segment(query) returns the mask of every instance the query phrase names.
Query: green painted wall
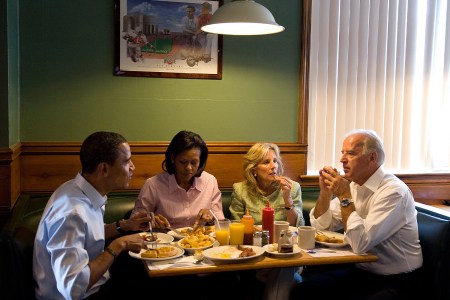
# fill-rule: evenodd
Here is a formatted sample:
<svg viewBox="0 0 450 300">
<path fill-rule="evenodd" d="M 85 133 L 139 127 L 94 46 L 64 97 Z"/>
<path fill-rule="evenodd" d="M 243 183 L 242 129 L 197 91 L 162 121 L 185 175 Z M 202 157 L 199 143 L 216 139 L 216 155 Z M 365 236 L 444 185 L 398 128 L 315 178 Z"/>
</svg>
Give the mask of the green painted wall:
<svg viewBox="0 0 450 300">
<path fill-rule="evenodd" d="M 299 88 L 300 24 L 301 0 L 270 0 L 256 1 L 272 11 L 278 23 L 286 27 L 284 32 L 273 35 L 248 37 L 238 36 L 224 36 L 223 57 L 223 80 L 146 78 L 113 76 L 114 50 L 114 0 L 77 1 L 59 0 L 20 1 L 20 141 L 81 141 L 90 133 L 97 130 L 109 130 L 121 132 L 131 141 L 167 141 L 178 131 L 184 129 L 196 131 L 207 141 L 254 141 L 265 140 L 277 142 L 288 142 L 297 141 L 297 117 Z"/>
<path fill-rule="evenodd" d="M 6 1 L 0 1 L 0 68 L 0 147 L 5 146 L 9 146 L 9 137 L 8 130 L 9 126 L 8 109 L 8 62 L 7 57 L 8 59 L 7 51 L 8 53 L 7 30 L 6 32 L 7 24 L 7 5 Z"/>
<path fill-rule="evenodd" d="M 19 133 L 19 67 L 19 61 L 18 44 L 19 40 L 18 35 L 18 3 L 14 0 L 9 0 L 5 1 L 0 1 L 0 147 L 7 147 L 16 143 L 20 140 Z"/>
</svg>

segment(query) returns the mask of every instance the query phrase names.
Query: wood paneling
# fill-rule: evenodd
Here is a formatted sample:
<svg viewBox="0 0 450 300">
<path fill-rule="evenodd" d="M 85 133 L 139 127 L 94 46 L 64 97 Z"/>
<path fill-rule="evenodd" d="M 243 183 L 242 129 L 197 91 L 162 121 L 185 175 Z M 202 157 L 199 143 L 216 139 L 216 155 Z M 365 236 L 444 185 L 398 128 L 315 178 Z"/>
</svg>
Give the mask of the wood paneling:
<svg viewBox="0 0 450 300">
<path fill-rule="evenodd" d="M 17 144 L 10 148 L 1 148 L 0 151 L 0 215 L 8 214 L 10 210 L 13 206 L 18 198 L 20 194 L 20 144 Z"/>
<path fill-rule="evenodd" d="M 74 177 L 80 168 L 78 153 L 80 144 L 54 143 L 24 143 L 22 147 L 21 160 L 21 192 L 25 193 L 38 192 L 51 192 L 62 183 Z M 231 188 L 232 184 L 243 179 L 243 156 L 252 144 L 248 143 L 210 143 L 209 148 L 209 156 L 206 170 L 215 175 L 221 188 Z M 450 174 L 397 174 L 397 176 L 409 186 L 415 197 L 416 201 L 428 204 L 441 204 L 446 200 L 450 200 Z M 168 143 L 130 143 L 133 161 L 136 167 L 129 189 L 136 191 L 140 189 L 146 179 L 162 171 L 161 166 Z M 306 176 L 306 146 L 292 143 L 278 143 L 281 151 L 285 168 L 285 174 L 291 178 L 301 183 L 302 187 L 318 187 L 318 176 Z"/>
<path fill-rule="evenodd" d="M 415 201 L 426 204 L 433 205 L 447 205 L 446 201 L 450 199 L 450 173 L 441 173 L 437 174 L 433 173 L 427 173 L 425 174 L 396 174 L 400 179 L 406 183 L 414 195 Z M 319 187 L 318 176 L 301 176 L 300 182 L 303 187 Z"/>
<path fill-rule="evenodd" d="M 8 212 L 13 206 L 20 193 L 50 193 L 65 181 L 73 178 L 80 169 L 79 156 L 79 143 L 24 143 L 9 150 L 0 150 L 0 212 Z M 208 145 L 210 151 L 206 170 L 215 175 L 222 190 L 231 188 L 232 184 L 243 179 L 243 156 L 252 144 L 248 143 L 212 143 Z M 409 186 L 418 202 L 433 205 L 443 205 L 445 200 L 450 200 L 450 174 L 398 174 L 397 176 Z M 138 191 L 146 179 L 162 171 L 161 166 L 168 143 L 130 143 L 133 162 L 137 166 L 128 190 Z M 306 176 L 306 145 L 291 143 L 278 143 L 281 151 L 285 168 L 285 174 L 294 180 L 299 181 L 303 188 L 318 187 L 318 176 Z"/>
<path fill-rule="evenodd" d="M 79 156 L 79 150 L 80 144 L 58 143 L 24 143 L 22 147 L 21 160 L 21 189 L 22 193 L 43 192 L 51 192 L 61 184 L 74 177 L 80 169 Z M 217 177 L 220 188 L 231 188 L 232 184 L 243 179 L 243 156 L 252 145 L 248 143 L 214 143 L 208 144 L 209 154 L 206 170 Z M 168 143 L 130 143 L 132 154 L 132 160 L 136 167 L 129 189 L 134 190 L 139 190 L 146 179 L 162 171 L 162 163 Z M 280 148 L 285 166 L 285 174 L 298 181 L 301 175 L 305 173 L 306 149 L 304 145 L 289 143 L 277 143 Z"/>
</svg>

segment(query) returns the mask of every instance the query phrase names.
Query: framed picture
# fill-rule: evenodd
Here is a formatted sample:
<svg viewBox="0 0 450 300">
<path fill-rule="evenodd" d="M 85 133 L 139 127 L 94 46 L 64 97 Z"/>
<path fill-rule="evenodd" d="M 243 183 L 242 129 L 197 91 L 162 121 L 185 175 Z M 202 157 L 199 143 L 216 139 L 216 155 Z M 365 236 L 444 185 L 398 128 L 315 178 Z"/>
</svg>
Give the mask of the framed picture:
<svg viewBox="0 0 450 300">
<path fill-rule="evenodd" d="M 222 36 L 201 31 L 201 27 L 209 21 L 212 15 L 222 4 L 223 0 L 212 1 L 202 0 L 115 0 L 115 58 L 114 75 L 121 76 L 155 77 L 178 78 L 209 79 L 222 79 Z"/>
</svg>

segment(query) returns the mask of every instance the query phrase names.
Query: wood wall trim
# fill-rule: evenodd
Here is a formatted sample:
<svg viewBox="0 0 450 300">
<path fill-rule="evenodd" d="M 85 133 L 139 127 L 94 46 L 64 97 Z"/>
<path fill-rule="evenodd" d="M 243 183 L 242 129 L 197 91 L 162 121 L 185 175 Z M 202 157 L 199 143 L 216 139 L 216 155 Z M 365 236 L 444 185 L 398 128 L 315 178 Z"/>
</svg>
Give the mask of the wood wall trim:
<svg viewBox="0 0 450 300">
<path fill-rule="evenodd" d="M 39 143 L 23 143 L 21 154 L 21 186 L 20 190 L 22 193 L 51 192 L 63 182 L 74 177 L 80 168 L 78 155 L 81 143 Z M 231 189 L 233 183 L 243 180 L 242 172 L 243 156 L 254 143 L 240 143 L 236 142 L 224 143 L 208 143 L 209 155 L 206 170 L 216 176 L 220 189 Z M 132 157 L 136 169 L 130 184 L 129 190 L 138 192 L 146 179 L 162 171 L 161 165 L 169 142 L 130 142 Z M 397 174 L 397 176 L 409 186 L 413 193 L 416 201 L 430 205 L 441 204 L 446 200 L 450 200 L 450 173 L 428 173 L 426 174 Z M 303 188 L 318 188 L 318 176 L 306 176 L 306 165 L 307 145 L 295 143 L 278 143 L 282 154 L 286 175 L 299 182 Z"/>
<path fill-rule="evenodd" d="M 0 148 L 0 216 L 2 216 L 9 213 L 11 209 L 14 205 L 20 194 L 20 143 L 18 143 L 9 148 Z"/>
<path fill-rule="evenodd" d="M 22 193 L 51 192 L 62 183 L 74 177 L 80 169 L 79 156 L 80 143 L 25 142 L 22 146 L 21 159 L 21 189 Z M 243 180 L 243 156 L 254 143 L 227 142 L 217 143 L 208 143 L 209 155 L 206 170 L 216 176 L 220 188 L 227 189 L 232 188 L 233 183 Z M 138 191 L 146 179 L 162 171 L 162 163 L 168 142 L 130 142 L 133 163 L 136 167 L 128 190 Z M 277 143 L 280 149 L 285 167 L 285 174 L 295 180 L 300 180 L 300 176 L 306 173 L 306 145 L 295 143 Z"/>
<path fill-rule="evenodd" d="M 448 199 L 450 201 L 450 173 L 423 173 L 421 174 L 396 174 L 396 176 L 406 183 L 414 195 L 415 201 L 430 205 L 444 205 Z M 319 188 L 318 176 L 306 175 L 302 175 L 300 179 L 300 183 L 302 187 Z"/>
<path fill-rule="evenodd" d="M 301 15 L 302 17 L 302 27 L 300 41 L 301 41 L 301 45 L 299 83 L 299 103 L 298 126 L 298 142 L 306 145 L 308 141 L 308 122 L 309 100 L 309 81 L 310 59 L 310 52 L 311 20 L 311 0 L 304 0 L 303 2 Z"/>
</svg>

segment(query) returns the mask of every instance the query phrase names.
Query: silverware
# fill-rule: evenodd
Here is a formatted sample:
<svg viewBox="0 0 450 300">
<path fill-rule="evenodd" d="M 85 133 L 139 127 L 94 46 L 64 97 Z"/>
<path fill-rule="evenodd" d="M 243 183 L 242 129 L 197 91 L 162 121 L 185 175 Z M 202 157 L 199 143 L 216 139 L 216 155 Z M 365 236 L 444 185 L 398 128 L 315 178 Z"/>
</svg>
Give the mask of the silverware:
<svg viewBox="0 0 450 300">
<path fill-rule="evenodd" d="M 335 251 L 321 248 L 317 248 L 315 249 L 311 249 L 306 251 L 307 253 L 312 254 L 323 252 L 324 253 L 338 253 Z"/>
<path fill-rule="evenodd" d="M 155 241 L 157 240 L 157 236 L 156 238 L 153 232 L 151 221 L 149 219 L 148 225 L 149 223 L 149 230 L 151 234 L 153 240 Z M 151 218 L 149 217 L 151 217 L 150 212 L 147 212 L 147 217 Z M 156 243 L 152 243 L 152 245 L 153 247 L 153 244 L 157 244 Z"/>
</svg>

